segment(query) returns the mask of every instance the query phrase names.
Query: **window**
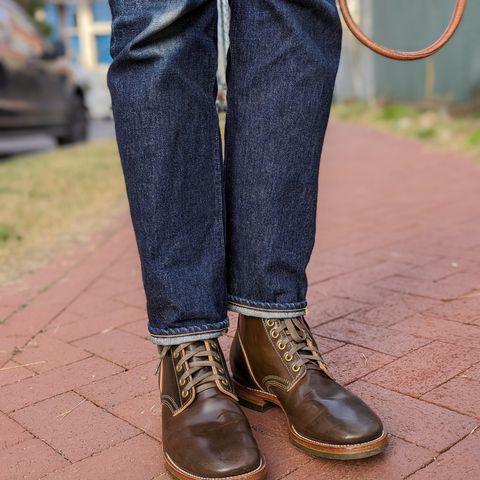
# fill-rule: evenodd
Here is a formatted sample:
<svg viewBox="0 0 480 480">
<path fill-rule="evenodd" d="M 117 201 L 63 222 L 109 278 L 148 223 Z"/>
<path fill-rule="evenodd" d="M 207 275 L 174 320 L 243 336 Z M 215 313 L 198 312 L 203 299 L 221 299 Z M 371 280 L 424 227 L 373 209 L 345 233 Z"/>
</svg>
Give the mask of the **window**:
<svg viewBox="0 0 480 480">
<path fill-rule="evenodd" d="M 51 26 L 52 30 L 52 37 L 54 38 L 58 38 L 59 36 L 59 20 L 56 7 L 55 5 L 49 3 L 45 5 L 46 22 Z"/>
<path fill-rule="evenodd" d="M 77 6 L 74 4 L 69 4 L 66 8 L 65 14 L 65 18 L 66 26 L 71 27 L 76 27 L 77 25 Z"/>
<path fill-rule="evenodd" d="M 52 3 L 47 3 L 45 6 L 46 21 L 51 25 L 54 35 L 58 36 L 59 27 L 61 23 L 61 9 L 59 5 Z M 64 7 L 65 23 L 66 27 L 76 27 L 77 23 L 77 6 L 74 4 L 69 4 Z"/>
<path fill-rule="evenodd" d="M 97 22 L 111 22 L 111 14 L 109 5 L 107 1 L 93 0 L 92 5 L 92 9 L 94 20 Z"/>
<path fill-rule="evenodd" d="M 77 35 L 73 35 L 69 37 L 69 45 L 70 51 L 72 55 L 72 59 L 77 62 L 79 61 L 80 49 L 80 45 L 79 38 Z"/>
<path fill-rule="evenodd" d="M 110 35 L 96 35 L 97 58 L 98 63 L 103 64 L 111 64 L 110 49 Z"/>
</svg>

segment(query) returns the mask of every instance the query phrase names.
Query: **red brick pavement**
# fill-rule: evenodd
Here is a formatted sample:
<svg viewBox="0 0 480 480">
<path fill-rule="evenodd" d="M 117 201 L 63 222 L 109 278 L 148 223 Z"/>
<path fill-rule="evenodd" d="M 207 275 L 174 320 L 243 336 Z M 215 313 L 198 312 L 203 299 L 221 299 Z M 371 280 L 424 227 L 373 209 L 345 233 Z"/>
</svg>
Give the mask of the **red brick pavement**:
<svg viewBox="0 0 480 480">
<path fill-rule="evenodd" d="M 380 412 L 393 438 L 385 454 L 365 461 L 345 462 L 312 459 L 289 444 L 281 412 L 247 413 L 270 467 L 269 479 L 452 479 L 480 479 L 480 406 L 480 164 L 459 155 L 432 151 L 420 144 L 351 125 L 334 123 L 330 129 L 322 168 L 318 218 L 318 239 L 310 268 L 309 319 L 332 371 Z M 144 301 L 136 250 L 129 222 L 126 218 L 68 258 L 64 258 L 0 290 L 0 480 L 33 479 L 129 480 L 166 478 L 161 460 L 161 418 L 154 374 L 156 351 L 146 338 Z M 221 342 L 228 350 L 233 330 Z"/>
</svg>

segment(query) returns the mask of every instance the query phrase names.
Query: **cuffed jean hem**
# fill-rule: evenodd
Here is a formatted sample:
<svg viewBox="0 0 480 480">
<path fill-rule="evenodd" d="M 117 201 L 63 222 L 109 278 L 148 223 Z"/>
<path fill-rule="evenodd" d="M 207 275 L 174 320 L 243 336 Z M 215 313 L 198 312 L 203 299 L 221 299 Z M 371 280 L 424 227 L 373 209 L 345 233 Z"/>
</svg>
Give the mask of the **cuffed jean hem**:
<svg viewBox="0 0 480 480">
<path fill-rule="evenodd" d="M 157 345 L 177 345 L 193 341 L 217 338 L 227 332 L 229 323 L 228 318 L 209 326 L 172 329 L 172 330 L 160 333 L 155 333 L 150 331 L 150 338 L 153 343 Z"/>
<path fill-rule="evenodd" d="M 306 312 L 307 302 L 287 303 L 272 303 L 253 301 L 230 295 L 228 297 L 227 309 L 234 312 L 240 313 L 244 315 L 262 318 L 288 318 L 305 316 Z"/>
</svg>

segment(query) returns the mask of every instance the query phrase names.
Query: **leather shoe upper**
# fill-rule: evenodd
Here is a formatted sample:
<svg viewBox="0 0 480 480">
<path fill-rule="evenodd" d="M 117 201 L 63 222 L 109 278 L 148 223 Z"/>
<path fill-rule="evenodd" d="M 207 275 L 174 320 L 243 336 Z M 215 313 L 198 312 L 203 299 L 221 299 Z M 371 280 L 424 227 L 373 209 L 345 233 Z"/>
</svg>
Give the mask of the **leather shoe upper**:
<svg viewBox="0 0 480 480">
<path fill-rule="evenodd" d="M 345 445 L 362 443 L 379 438 L 383 432 L 383 426 L 381 420 L 363 401 L 336 382 L 324 362 L 304 318 L 276 319 L 264 319 L 239 315 L 238 328 L 231 349 L 231 363 L 233 377 L 239 384 L 258 391 L 263 391 L 275 395 L 287 416 L 291 427 L 299 434 L 315 441 L 332 444 Z"/>
<path fill-rule="evenodd" d="M 164 452 L 176 466 L 189 473 L 199 477 L 212 478 L 236 476 L 256 470 L 263 461 L 247 420 L 239 406 L 228 373 L 226 363 L 217 339 L 198 341 L 162 349 L 159 380 L 162 404 L 162 423 Z"/>
</svg>

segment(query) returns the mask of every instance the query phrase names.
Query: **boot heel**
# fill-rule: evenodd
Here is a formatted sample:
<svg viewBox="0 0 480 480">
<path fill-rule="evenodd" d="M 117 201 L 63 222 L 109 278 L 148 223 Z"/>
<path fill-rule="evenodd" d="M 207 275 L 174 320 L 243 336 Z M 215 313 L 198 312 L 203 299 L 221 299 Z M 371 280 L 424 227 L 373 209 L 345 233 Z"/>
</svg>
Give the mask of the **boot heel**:
<svg viewBox="0 0 480 480">
<path fill-rule="evenodd" d="M 234 382 L 235 384 L 235 391 L 239 399 L 239 404 L 245 407 L 262 413 L 267 411 L 275 406 L 275 404 L 263 398 L 262 398 L 261 394 L 242 386 L 238 382 Z"/>
</svg>

